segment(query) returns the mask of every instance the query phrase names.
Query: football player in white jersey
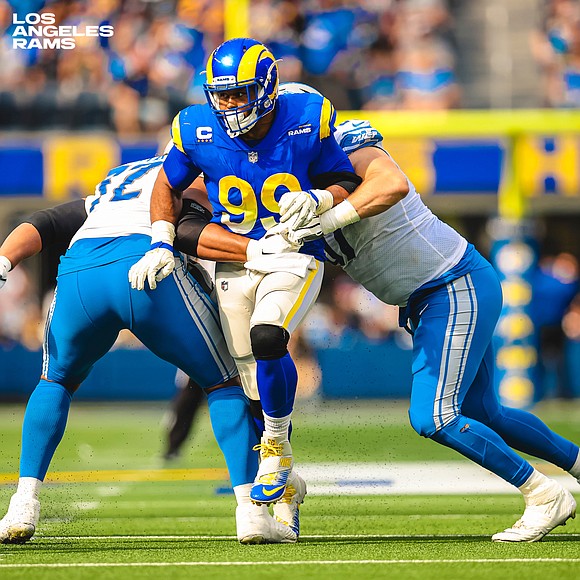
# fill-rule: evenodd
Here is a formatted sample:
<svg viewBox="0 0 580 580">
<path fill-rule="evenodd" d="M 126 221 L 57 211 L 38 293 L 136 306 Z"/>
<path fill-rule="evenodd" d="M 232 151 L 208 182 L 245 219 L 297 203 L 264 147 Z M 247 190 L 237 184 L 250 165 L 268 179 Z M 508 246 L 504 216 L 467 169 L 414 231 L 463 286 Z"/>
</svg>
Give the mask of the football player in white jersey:
<svg viewBox="0 0 580 580">
<path fill-rule="evenodd" d="M 39 492 L 53 455 L 64 433 L 72 397 L 93 366 L 111 347 L 121 329 L 130 329 L 152 352 L 183 370 L 206 390 L 211 421 L 217 441 L 224 454 L 238 503 L 236 518 L 238 538 L 241 543 L 294 542 L 298 537 L 291 529 L 273 519 L 265 506 L 256 506 L 250 502 L 249 493 L 258 465 L 258 457 L 253 448 L 259 441 L 248 400 L 241 387 L 233 359 L 229 355 L 221 329 L 216 306 L 198 283 L 188 273 L 181 257 L 176 251 L 172 275 L 159 282 L 156 292 L 133 290 L 128 283 L 129 268 L 150 248 L 151 236 L 149 205 L 153 183 L 165 156 L 114 167 L 97 187 L 94 196 L 62 206 L 60 212 L 39 211 L 35 218 L 15 229 L 0 248 L 0 288 L 4 283 L 11 268 L 23 259 L 36 253 L 53 241 L 74 233 L 69 248 L 61 260 L 54 300 L 49 311 L 45 334 L 41 380 L 30 397 L 24 418 L 19 483 L 6 515 L 0 522 L 0 543 L 23 543 L 35 533 L 40 511 Z M 181 248 L 194 255 L 207 235 L 211 239 L 211 226 L 202 211 L 197 220 L 195 215 L 183 219 L 187 237 Z M 254 247 L 291 248 L 289 244 L 273 236 L 266 242 L 254 241 Z M 247 241 L 241 241 L 236 254 L 222 254 L 220 259 L 246 260 Z M 148 284 L 154 289 L 158 281 L 152 278 Z M 220 257 L 219 246 L 212 255 Z"/>
<path fill-rule="evenodd" d="M 452 448 L 517 487 L 523 494 L 526 508 L 522 517 L 512 527 L 491 537 L 498 542 L 536 542 L 575 515 L 576 503 L 569 491 L 536 470 L 512 448 L 546 460 L 570 472 L 580 483 L 580 459 L 578 446 L 556 434 L 531 413 L 502 406 L 494 389 L 493 376 L 495 365 L 492 336 L 502 305 L 501 285 L 493 268 L 461 235 L 439 219 L 425 206 L 413 185 L 383 148 L 382 135 L 366 121 L 348 121 L 336 127 L 335 138 L 346 152 L 363 182 L 352 195 L 318 217 L 306 195 L 289 193 L 280 200 L 282 221 L 291 227 L 289 238 L 294 241 L 310 237 L 314 231 L 325 233 L 328 255 L 354 279 L 386 303 L 400 306 L 400 324 L 409 328 L 413 338 L 413 380 L 409 414 L 412 426 L 419 434 Z M 309 86 L 291 89 L 309 91 Z"/>
</svg>

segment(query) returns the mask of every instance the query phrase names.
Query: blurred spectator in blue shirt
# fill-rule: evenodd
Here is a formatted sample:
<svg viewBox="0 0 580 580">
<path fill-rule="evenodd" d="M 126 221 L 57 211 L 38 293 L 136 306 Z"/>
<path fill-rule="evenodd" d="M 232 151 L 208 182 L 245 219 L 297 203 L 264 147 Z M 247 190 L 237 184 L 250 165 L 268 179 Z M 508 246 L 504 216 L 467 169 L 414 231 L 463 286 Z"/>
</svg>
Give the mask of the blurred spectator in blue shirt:
<svg viewBox="0 0 580 580">
<path fill-rule="evenodd" d="M 545 4 L 543 20 L 537 30 L 531 35 L 531 46 L 532 52 L 539 66 L 541 74 L 544 104 L 553 107 L 580 107 L 580 2 L 576 0 L 548 0 Z"/>
<path fill-rule="evenodd" d="M 453 70 L 453 55 L 446 46 L 439 42 L 433 41 L 427 42 L 423 41 L 405 49 L 401 56 L 397 80 L 398 89 L 401 96 L 401 108 L 416 110 L 421 109 L 427 110 L 448 109 L 455 107 L 459 104 L 460 91 Z"/>
<path fill-rule="evenodd" d="M 566 376 L 564 359 L 565 345 L 565 336 L 562 325 L 564 317 L 580 288 L 578 262 L 572 254 L 563 252 L 555 256 L 548 256 L 541 259 L 537 269 L 532 277 L 532 295 L 531 312 L 537 335 L 539 356 L 537 371 L 536 392 L 535 397 L 538 401 L 547 396 L 565 397 L 570 396 L 569 381 Z"/>
</svg>

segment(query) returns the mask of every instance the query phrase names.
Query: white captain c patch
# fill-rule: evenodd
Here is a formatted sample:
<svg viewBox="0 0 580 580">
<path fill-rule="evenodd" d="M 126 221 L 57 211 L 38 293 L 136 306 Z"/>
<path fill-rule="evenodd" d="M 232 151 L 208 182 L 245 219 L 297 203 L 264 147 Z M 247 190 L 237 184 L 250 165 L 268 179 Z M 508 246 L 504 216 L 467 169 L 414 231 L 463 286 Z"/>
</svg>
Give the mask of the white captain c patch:
<svg viewBox="0 0 580 580">
<path fill-rule="evenodd" d="M 196 132 L 196 137 L 198 142 L 213 142 L 213 131 L 212 127 L 207 126 L 205 127 L 197 127 Z"/>
</svg>

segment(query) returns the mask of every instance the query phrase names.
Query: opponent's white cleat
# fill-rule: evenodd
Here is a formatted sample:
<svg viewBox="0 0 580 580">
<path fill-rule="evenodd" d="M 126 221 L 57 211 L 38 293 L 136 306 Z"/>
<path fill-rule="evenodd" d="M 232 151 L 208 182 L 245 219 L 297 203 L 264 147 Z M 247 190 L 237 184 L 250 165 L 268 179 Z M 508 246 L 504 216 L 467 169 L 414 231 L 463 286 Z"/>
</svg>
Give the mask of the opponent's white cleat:
<svg viewBox="0 0 580 580">
<path fill-rule="evenodd" d="M 36 498 L 26 497 L 16 494 L 14 494 L 11 499 L 7 513 L 0 522 L 0 543 L 9 544 L 21 544 L 31 539 L 35 532 L 38 524 L 40 513 L 40 503 Z"/>
<path fill-rule="evenodd" d="M 292 448 L 289 441 L 285 439 L 269 437 L 269 438 L 262 437 L 260 444 L 255 446 L 254 450 L 260 450 L 260 463 L 258 471 L 250 492 L 250 499 L 258 505 L 274 503 L 281 499 L 285 492 L 288 479 L 292 470 L 293 464 Z"/>
<path fill-rule="evenodd" d="M 531 499 L 526 498 L 526 507 L 523 515 L 512 527 L 493 535 L 492 542 L 537 542 L 557 526 L 564 525 L 568 519 L 576 517 L 576 502 L 570 492 L 551 479 L 544 487 L 534 494 Z"/>
<path fill-rule="evenodd" d="M 297 542 L 297 535 L 287 526 L 275 520 L 269 513 L 266 505 L 255 505 L 250 503 L 236 507 L 236 516 L 237 538 L 241 544 L 293 543 Z"/>
<path fill-rule="evenodd" d="M 273 506 L 274 516 L 278 522 L 290 527 L 298 538 L 300 530 L 299 510 L 307 492 L 306 482 L 293 470 L 289 476 L 285 493 L 279 501 Z"/>
</svg>

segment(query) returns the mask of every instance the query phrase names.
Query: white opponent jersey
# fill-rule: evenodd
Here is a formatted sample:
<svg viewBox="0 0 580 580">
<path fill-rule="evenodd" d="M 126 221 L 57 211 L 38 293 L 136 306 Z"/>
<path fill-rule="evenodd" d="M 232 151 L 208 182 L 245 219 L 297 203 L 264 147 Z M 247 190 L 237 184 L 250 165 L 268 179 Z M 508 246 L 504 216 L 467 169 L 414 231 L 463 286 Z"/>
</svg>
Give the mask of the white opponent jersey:
<svg viewBox="0 0 580 580">
<path fill-rule="evenodd" d="M 94 195 L 87 197 L 85 207 L 88 217 L 71 241 L 69 248 L 79 239 L 94 238 L 111 238 L 138 234 L 151 235 L 150 208 L 151 195 L 156 178 L 166 156 L 160 156 L 127 164 L 111 169 L 105 179 L 96 186 Z"/>
<path fill-rule="evenodd" d="M 405 306 L 411 294 L 422 285 L 441 276 L 459 262 L 467 247 L 467 241 L 451 227 L 437 218 L 425 205 L 411 182 L 408 179 L 409 191 L 405 198 L 381 214 L 357 222 L 326 236 L 327 255 L 330 260 L 342 266 L 349 276 L 361 284 L 386 304 Z M 367 146 L 382 147 L 382 135 L 366 121 L 346 121 L 338 126 L 335 133 L 336 140 L 347 154 Z"/>
</svg>

